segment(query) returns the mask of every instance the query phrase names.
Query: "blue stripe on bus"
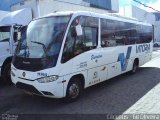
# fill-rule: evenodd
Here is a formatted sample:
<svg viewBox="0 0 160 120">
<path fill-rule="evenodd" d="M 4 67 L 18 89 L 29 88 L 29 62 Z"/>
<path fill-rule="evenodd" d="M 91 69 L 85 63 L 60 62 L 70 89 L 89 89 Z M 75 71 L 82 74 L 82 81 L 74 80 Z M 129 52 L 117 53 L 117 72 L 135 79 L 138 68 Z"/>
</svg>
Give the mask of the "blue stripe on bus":
<svg viewBox="0 0 160 120">
<path fill-rule="evenodd" d="M 126 57 L 125 57 L 124 53 L 120 53 L 118 57 L 118 61 L 120 61 L 121 65 L 121 70 L 124 71 L 125 71 L 128 65 L 128 61 L 127 63 L 128 59 L 130 59 L 131 51 L 132 51 L 132 47 L 130 47 L 132 46 L 128 47 Z"/>
</svg>

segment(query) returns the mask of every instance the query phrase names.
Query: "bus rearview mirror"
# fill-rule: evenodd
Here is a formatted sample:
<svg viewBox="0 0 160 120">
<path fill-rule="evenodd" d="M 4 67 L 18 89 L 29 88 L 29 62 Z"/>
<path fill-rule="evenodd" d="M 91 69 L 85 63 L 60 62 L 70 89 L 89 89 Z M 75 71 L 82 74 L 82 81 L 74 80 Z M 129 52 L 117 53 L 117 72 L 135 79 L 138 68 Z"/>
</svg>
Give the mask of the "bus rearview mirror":
<svg viewBox="0 0 160 120">
<path fill-rule="evenodd" d="M 17 36 L 17 40 L 20 40 L 21 38 L 21 32 L 16 33 L 19 34 Z"/>
<path fill-rule="evenodd" d="M 16 42 L 20 40 L 21 36 L 21 32 L 14 32 L 14 37 L 13 35 L 14 42 Z"/>
<path fill-rule="evenodd" d="M 13 38 L 15 42 L 16 41 L 18 40 L 18 32 L 14 32 Z"/>
</svg>

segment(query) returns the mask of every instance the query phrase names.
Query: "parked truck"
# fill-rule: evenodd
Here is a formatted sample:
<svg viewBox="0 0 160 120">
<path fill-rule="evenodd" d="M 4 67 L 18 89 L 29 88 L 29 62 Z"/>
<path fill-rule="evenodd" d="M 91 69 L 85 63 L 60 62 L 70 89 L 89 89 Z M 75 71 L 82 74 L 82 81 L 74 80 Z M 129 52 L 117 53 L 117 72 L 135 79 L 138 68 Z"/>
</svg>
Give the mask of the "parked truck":
<svg viewBox="0 0 160 120">
<path fill-rule="evenodd" d="M 12 57 L 14 54 L 15 49 L 18 41 L 17 42 L 17 37 L 19 33 L 18 29 L 23 26 L 25 26 L 29 24 L 29 23 L 32 19 L 32 13 L 31 8 L 26 8 L 12 12 L 9 13 L 1 19 L 0 24 L 0 73 L 1 79 L 0 79 L 3 83 L 7 84 L 11 83 L 10 72 L 11 71 L 10 69 L 12 58 Z"/>
<path fill-rule="evenodd" d="M 0 10 L 0 22 L 2 18 L 3 19 L 4 16 L 10 12 L 8 11 L 4 11 Z"/>
</svg>

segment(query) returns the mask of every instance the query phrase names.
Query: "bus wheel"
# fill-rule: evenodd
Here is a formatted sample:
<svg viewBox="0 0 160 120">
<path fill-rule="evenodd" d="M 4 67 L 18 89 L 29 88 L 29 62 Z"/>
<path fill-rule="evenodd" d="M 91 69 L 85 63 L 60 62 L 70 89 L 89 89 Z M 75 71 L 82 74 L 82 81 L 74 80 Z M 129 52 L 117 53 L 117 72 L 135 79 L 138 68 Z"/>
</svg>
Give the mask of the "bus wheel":
<svg viewBox="0 0 160 120">
<path fill-rule="evenodd" d="M 132 74 L 136 73 L 138 66 L 139 66 L 138 61 L 139 60 L 135 60 L 133 64 L 132 70 L 129 72 Z"/>
<path fill-rule="evenodd" d="M 11 63 L 9 63 L 5 65 L 2 72 L 2 83 L 6 85 L 10 85 L 12 83 L 11 80 Z"/>
<path fill-rule="evenodd" d="M 78 79 L 76 80 L 74 79 L 70 81 L 67 88 L 65 101 L 68 102 L 73 102 L 77 100 L 80 96 L 82 92 L 82 84 L 80 80 Z"/>
</svg>

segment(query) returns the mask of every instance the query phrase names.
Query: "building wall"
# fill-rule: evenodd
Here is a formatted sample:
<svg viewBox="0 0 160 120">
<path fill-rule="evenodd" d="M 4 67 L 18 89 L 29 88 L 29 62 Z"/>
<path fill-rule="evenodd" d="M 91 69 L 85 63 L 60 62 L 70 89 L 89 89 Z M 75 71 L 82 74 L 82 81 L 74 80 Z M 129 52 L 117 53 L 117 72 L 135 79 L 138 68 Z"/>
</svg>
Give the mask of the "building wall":
<svg viewBox="0 0 160 120">
<path fill-rule="evenodd" d="M 12 5 L 11 7 L 11 11 L 13 11 L 24 8 L 25 7 L 31 7 L 33 11 L 34 17 L 42 16 L 52 12 L 59 11 L 72 11 L 79 10 L 88 11 L 92 11 L 101 13 L 114 12 L 118 12 L 119 8 L 118 4 L 118 0 L 92 0 L 92 2 L 90 3 L 91 0 L 26 0 L 23 2 L 21 2 L 17 4 Z M 106 3 L 106 5 L 103 4 Z"/>
<path fill-rule="evenodd" d="M 154 27 L 154 41 L 160 41 L 160 33 L 159 35 L 160 27 L 160 21 L 156 21 L 156 17 L 154 13 L 151 13 L 146 11 L 134 6 L 128 6 L 120 8 L 119 13 L 122 15 L 127 16 L 125 17 L 135 18 L 139 20 L 140 21 L 149 23 L 153 25 Z"/>
<path fill-rule="evenodd" d="M 120 7 L 119 10 L 119 14 L 126 17 L 132 18 L 132 6 L 126 6 L 124 7 Z"/>
<path fill-rule="evenodd" d="M 111 0 L 112 10 L 118 13 L 119 11 L 119 0 Z"/>
<path fill-rule="evenodd" d="M 141 21 L 147 22 L 154 25 L 155 23 L 155 21 L 156 19 L 154 14 L 146 11 L 134 6 L 132 6 L 132 15 L 135 19 L 136 18 Z"/>
<path fill-rule="evenodd" d="M 154 29 L 155 27 L 155 32 L 154 37 L 155 35 L 155 41 L 156 41 L 160 42 L 160 21 L 156 21 L 155 24 Z"/>
<path fill-rule="evenodd" d="M 135 6 L 128 6 L 124 7 L 121 7 L 119 11 L 120 11 L 120 14 L 130 18 L 135 18 L 141 21 L 153 24 L 155 24 L 155 15 L 152 13 L 150 13 Z"/>
<path fill-rule="evenodd" d="M 87 3 L 81 0 L 78 0 L 74 3 L 64 2 L 54 1 L 53 3 L 53 0 L 41 0 L 40 2 L 40 7 L 39 5 L 40 9 L 41 16 L 42 16 L 51 12 L 62 11 L 74 11 L 79 10 L 88 11 L 92 11 L 100 13 L 106 13 L 110 11 L 108 11 L 103 9 L 99 9 L 91 7 L 88 6 L 91 6 Z M 55 6 L 57 7 L 52 7 Z"/>
<path fill-rule="evenodd" d="M 74 8 L 75 5 L 76 7 L 79 6 L 78 8 L 82 8 L 80 9 L 84 10 L 82 9 L 86 10 L 86 8 L 92 8 L 92 9 L 94 8 L 98 10 L 102 10 L 112 12 L 118 12 L 119 10 L 119 4 L 118 0 L 40 0 L 40 2 L 48 2 L 49 4 L 49 1 L 52 5 L 54 2 L 65 4 L 67 5 L 65 6 L 66 8 L 68 4 L 70 6 L 71 4 Z M 54 4 L 52 7 L 55 6 Z"/>
<path fill-rule="evenodd" d="M 0 10 L 6 11 L 10 11 L 10 6 L 17 3 L 21 1 L 24 1 L 22 0 L 0 0 Z"/>
<path fill-rule="evenodd" d="M 156 17 L 156 21 L 160 21 L 160 13 L 158 12 L 154 12 L 154 13 Z"/>
<path fill-rule="evenodd" d="M 28 7 L 32 9 L 32 14 L 33 18 L 40 16 L 39 15 L 38 7 L 37 4 L 37 0 L 25 0 L 27 1 L 23 1 L 18 3 L 11 6 L 11 11 L 19 10 L 20 9 L 27 8 Z"/>
</svg>

